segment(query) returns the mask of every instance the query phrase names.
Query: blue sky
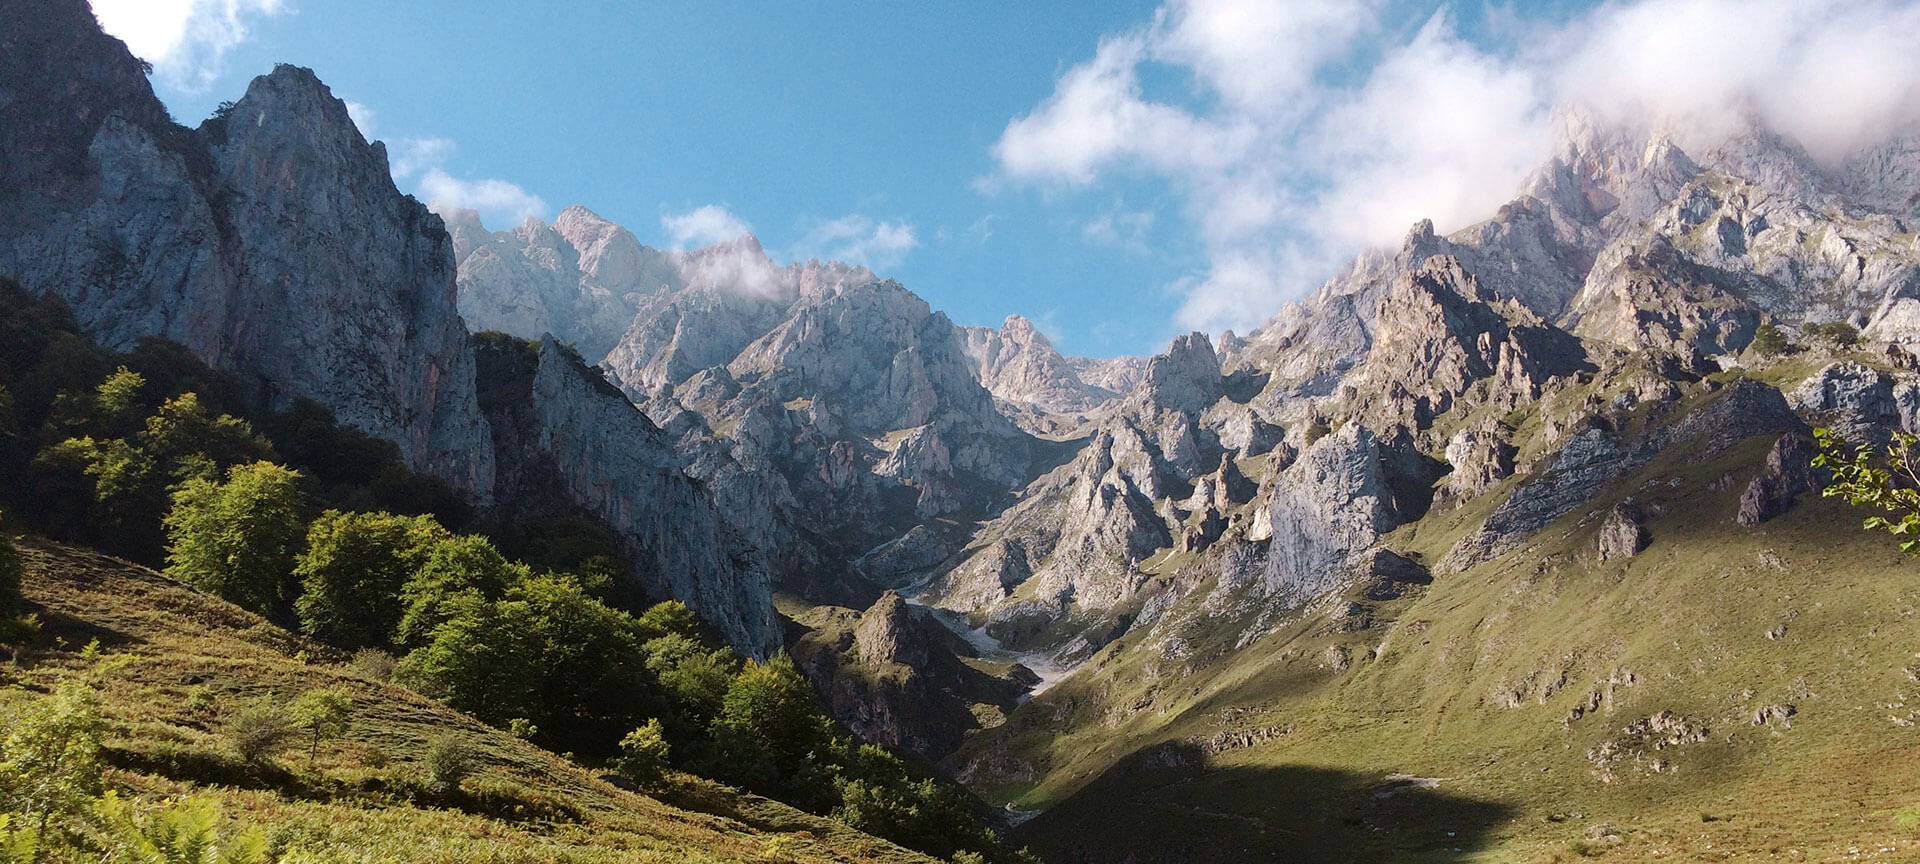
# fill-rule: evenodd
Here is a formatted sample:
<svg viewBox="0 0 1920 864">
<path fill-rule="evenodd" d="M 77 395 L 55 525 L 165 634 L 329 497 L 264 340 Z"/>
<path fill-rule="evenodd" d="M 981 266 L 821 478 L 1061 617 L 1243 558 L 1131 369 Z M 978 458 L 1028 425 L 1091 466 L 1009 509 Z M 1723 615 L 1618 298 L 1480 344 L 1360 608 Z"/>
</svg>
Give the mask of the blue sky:
<svg viewBox="0 0 1920 864">
<path fill-rule="evenodd" d="M 749 226 L 776 259 L 840 253 L 865 260 L 964 324 L 994 324 L 1013 311 L 1035 319 L 1065 352 L 1101 356 L 1158 351 L 1177 332 L 1254 324 L 1317 283 L 1360 246 L 1388 241 L 1423 214 L 1454 228 L 1503 201 L 1550 149 L 1546 108 L 1565 95 L 1566 60 L 1612 28 L 1631 44 L 1632 13 L 1698 9 L 1708 24 L 1736 13 L 1733 0 L 1641 0 L 1593 13 L 1585 3 L 1455 4 L 1401 0 L 1301 0 L 1283 4 L 1214 0 L 972 4 L 707 2 L 364 2 L 340 0 L 95 0 L 104 22 L 142 53 L 163 56 L 155 87 L 178 119 L 193 124 L 278 61 L 312 67 L 397 156 L 428 155 L 399 179 L 405 191 L 450 190 L 472 197 L 497 230 L 523 210 L 547 217 L 580 202 L 661 247 L 675 242 L 667 221 L 702 207 Z M 1905 12 L 1912 3 L 1866 3 Z"/>
</svg>

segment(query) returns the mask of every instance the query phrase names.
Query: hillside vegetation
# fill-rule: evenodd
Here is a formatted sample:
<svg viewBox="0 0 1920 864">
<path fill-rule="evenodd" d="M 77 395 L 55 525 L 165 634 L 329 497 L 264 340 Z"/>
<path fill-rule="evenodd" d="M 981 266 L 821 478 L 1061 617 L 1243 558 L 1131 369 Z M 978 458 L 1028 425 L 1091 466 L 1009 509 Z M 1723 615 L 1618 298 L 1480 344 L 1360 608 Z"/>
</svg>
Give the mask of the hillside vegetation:
<svg viewBox="0 0 1920 864">
<path fill-rule="evenodd" d="M 71 546 L 29 539 L 22 546 L 26 608 L 39 619 L 38 638 L 0 672 L 10 686 L 0 694 L 11 718 L 67 680 L 86 681 L 102 714 L 107 785 L 148 804 L 188 796 L 214 802 L 234 828 L 261 829 L 270 851 L 300 850 L 321 861 L 616 862 L 923 862 L 932 860 L 823 818 L 684 774 L 674 774 L 653 797 L 617 788 L 592 771 L 353 666 L 347 657 L 137 565 Z M 234 751 L 234 723 L 261 704 L 280 704 L 320 688 L 339 688 L 352 696 L 344 734 L 322 741 L 310 760 L 304 738 L 287 744 L 262 764 L 249 764 Z M 449 742 L 469 755 L 473 771 L 451 791 L 434 791 L 428 755 Z"/>
<path fill-rule="evenodd" d="M 1783 515 L 1752 528 L 1735 524 L 1740 489 L 1763 470 L 1773 436 L 1754 436 L 1709 459 L 1696 443 L 1680 442 L 1533 535 L 1521 549 L 1458 573 L 1435 570 L 1432 583 L 1394 600 L 1368 596 L 1361 584 L 1314 604 L 1247 647 L 1234 647 L 1247 621 L 1190 607 L 1182 625 L 1132 635 L 1103 649 L 1087 669 L 1029 703 L 1004 727 L 972 739 L 959 758 L 977 766 L 1032 764 L 1044 769 L 1027 783 L 1015 773 L 993 789 L 1010 802 L 1046 811 L 1022 828 L 1024 839 L 1059 860 L 1561 861 L 1902 861 L 1920 858 L 1920 565 L 1883 536 L 1861 532 L 1863 512 L 1810 493 Z M 1414 561 L 1436 562 L 1486 518 L 1502 493 L 1436 510 L 1384 538 L 1384 546 Z M 1630 557 L 1601 560 L 1600 535 L 1614 506 L 1629 497 L 1644 515 L 1646 549 Z M 1718 381 L 1699 384 L 1680 417 L 1710 404 Z M 1533 478 L 1506 479 L 1503 494 Z"/>
</svg>

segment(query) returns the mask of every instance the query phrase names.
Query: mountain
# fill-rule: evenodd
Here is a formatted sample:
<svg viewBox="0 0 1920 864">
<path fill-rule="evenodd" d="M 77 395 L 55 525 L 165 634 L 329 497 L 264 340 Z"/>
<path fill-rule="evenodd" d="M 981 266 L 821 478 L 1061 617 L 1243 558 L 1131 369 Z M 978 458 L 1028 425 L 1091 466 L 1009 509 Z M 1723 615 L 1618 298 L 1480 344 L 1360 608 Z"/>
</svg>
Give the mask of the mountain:
<svg viewBox="0 0 1920 864">
<path fill-rule="evenodd" d="M 610 524 L 632 562 L 632 580 L 655 596 L 684 600 L 749 656 L 767 656 L 780 642 L 763 549 L 731 530 L 710 489 L 685 474 L 688 465 L 645 416 L 556 345 L 529 362 L 494 364 L 506 379 L 480 380 L 459 301 L 455 252 L 482 240 L 457 218 L 451 235 L 440 218 L 393 186 L 384 146 L 364 141 L 341 102 L 308 70 L 282 65 L 253 81 L 244 97 L 192 130 L 170 120 L 126 46 L 101 32 L 84 0 L 0 4 L 0 94 L 0 268 L 31 290 L 65 298 L 89 335 L 109 348 L 127 349 L 150 337 L 178 341 L 211 365 L 240 375 L 263 406 L 279 409 L 299 396 L 319 402 L 342 422 L 397 444 L 408 466 L 440 477 L 488 513 L 539 516 L 581 510 Z M 567 312 L 626 302 L 648 259 L 629 236 L 578 210 L 557 223 L 579 246 L 557 240 L 573 279 Z"/>
<path fill-rule="evenodd" d="M 109 347 L 128 348 L 147 336 L 173 339 L 216 366 L 241 372 L 269 402 L 305 395 L 330 408 L 343 421 L 397 443 L 411 466 L 437 474 L 459 489 L 484 496 L 492 483 L 491 447 L 474 397 L 472 356 L 458 315 L 449 237 L 436 217 L 392 185 L 384 147 L 363 140 L 340 102 L 307 70 L 285 65 L 256 80 L 231 108 L 191 130 L 174 123 L 154 95 L 137 60 L 97 26 L 85 1 L 5 3 L 0 118 L 0 267 L 31 289 L 67 298 L 88 330 Z"/>
<path fill-rule="evenodd" d="M 1125 357 L 1102 360 L 1063 357 L 1029 320 L 1017 314 L 1008 316 L 1000 328 L 966 327 L 967 355 L 981 383 L 994 395 L 1004 413 L 1035 434 L 1069 437 L 1089 423 L 1093 412 L 1132 391 L 1145 364 L 1145 358 Z"/>
<path fill-rule="evenodd" d="M 1488 221 L 1442 236 L 1423 221 L 1397 249 L 1370 252 L 1244 340 L 1184 336 L 1149 364 L 1144 383 L 1102 417 L 1085 449 L 980 528 L 920 599 L 957 612 L 1033 665 L 1064 664 L 1074 672 L 968 740 L 946 763 L 976 789 L 1042 813 L 1019 830 L 1042 851 L 1075 861 L 1372 860 L 1498 848 L 1511 855 L 1622 844 L 1631 858 L 1690 848 L 1758 852 L 1751 837 L 1701 824 L 1740 819 L 1782 826 L 1838 804 L 1822 790 L 1844 783 L 1886 806 L 1900 806 L 1899 781 L 1874 782 L 1838 753 L 1871 753 L 1903 778 L 1918 769 L 1895 742 L 1855 738 L 1855 704 L 1874 701 L 1906 661 L 1890 650 L 1833 665 L 1811 659 L 1893 626 L 1882 597 L 1908 597 L 1915 566 L 1857 531 L 1858 517 L 1816 498 L 1808 427 L 1828 424 L 1866 441 L 1916 427 L 1910 306 L 1920 295 L 1920 246 L 1913 235 L 1911 143 L 1826 167 L 1762 128 L 1688 153 L 1661 129 L 1608 127 L 1566 110 L 1563 149 Z M 1830 853 L 1861 837 L 1892 838 L 1896 824 L 1870 821 L 1803 840 Z M 1781 357 L 1748 349 L 1764 322 L 1798 334 Z M 1894 735 L 1910 721 L 1896 709 L 1872 734 Z M 1828 321 L 1856 324 L 1866 341 L 1833 336 Z M 1847 611 L 1792 625 L 1813 604 Z M 1807 766 L 1816 782 L 1769 765 Z"/>
<path fill-rule="evenodd" d="M 545 331 L 582 347 L 618 386 L 673 438 L 693 474 L 712 489 L 734 529 L 770 555 L 774 583 L 822 602 L 866 605 L 878 590 L 958 549 L 961 519 L 995 513 L 1009 493 L 1027 482 L 1056 446 L 1036 439 L 1008 420 L 980 379 L 970 330 L 958 327 L 910 292 L 863 269 L 833 262 L 775 265 L 752 236 L 689 252 L 660 252 L 630 242 L 632 235 L 572 206 L 549 228 L 533 220 L 511 232 L 487 233 L 470 214 L 452 214 L 457 248 L 467 250 L 460 269 L 463 311 L 469 318 L 530 339 Z M 1064 361 L 1028 326 L 1017 344 L 1044 351 L 1064 377 Z M 581 298 L 615 296 L 620 303 L 581 302 Z"/>
</svg>

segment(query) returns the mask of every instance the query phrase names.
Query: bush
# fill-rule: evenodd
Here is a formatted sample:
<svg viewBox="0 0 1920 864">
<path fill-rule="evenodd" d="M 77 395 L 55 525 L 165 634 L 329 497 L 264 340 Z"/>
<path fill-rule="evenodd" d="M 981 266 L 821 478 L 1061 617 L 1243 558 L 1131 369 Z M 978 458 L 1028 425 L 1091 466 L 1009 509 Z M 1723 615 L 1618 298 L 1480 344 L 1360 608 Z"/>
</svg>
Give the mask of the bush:
<svg viewBox="0 0 1920 864">
<path fill-rule="evenodd" d="M 173 492 L 173 508 L 165 518 L 168 540 L 168 574 L 257 613 L 270 616 L 282 609 L 291 571 L 305 531 L 305 501 L 298 489 L 300 474 L 266 461 L 232 467 L 224 484 L 195 477 Z"/>
<path fill-rule="evenodd" d="M 1773 323 L 1763 323 L 1757 327 L 1748 349 L 1761 356 L 1768 357 L 1778 356 L 1788 349 L 1788 341 L 1785 332 Z"/>
<path fill-rule="evenodd" d="M 366 648 L 355 652 L 349 663 L 350 668 L 358 675 L 369 680 L 381 683 L 390 683 L 393 679 L 397 660 L 389 652 L 373 648 Z"/>
<path fill-rule="evenodd" d="M 43 844 L 50 839 L 49 830 L 83 814 L 102 790 L 104 766 L 100 757 L 100 737 L 103 725 L 92 690 L 82 682 L 69 680 L 59 684 L 49 696 L 33 700 L 6 722 L 0 741 L 0 810 L 18 819 L 19 828 L 31 831 Z"/>
<path fill-rule="evenodd" d="M 268 702 L 258 702 L 242 709 L 228 720 L 226 734 L 236 753 L 243 761 L 255 765 L 265 765 L 278 753 L 293 732 L 284 715 L 278 707 Z"/>
<path fill-rule="evenodd" d="M 650 786 L 662 779 L 669 767 L 669 747 L 665 739 L 663 727 L 656 717 L 627 734 L 620 742 L 621 754 L 610 766 L 614 772 L 642 786 Z"/>
<path fill-rule="evenodd" d="M 451 733 L 439 735 L 430 742 L 424 760 L 429 786 L 441 795 L 451 795 L 459 791 L 462 782 L 474 771 L 474 760 L 470 749 L 463 739 Z"/>
</svg>

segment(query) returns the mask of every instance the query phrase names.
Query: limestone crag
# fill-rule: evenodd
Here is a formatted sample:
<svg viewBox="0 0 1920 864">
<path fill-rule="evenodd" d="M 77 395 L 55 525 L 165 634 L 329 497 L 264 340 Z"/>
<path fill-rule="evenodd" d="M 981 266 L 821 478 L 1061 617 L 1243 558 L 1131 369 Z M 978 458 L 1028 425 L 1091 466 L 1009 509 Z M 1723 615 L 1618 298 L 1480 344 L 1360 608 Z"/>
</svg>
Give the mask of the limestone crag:
<svg viewBox="0 0 1920 864">
<path fill-rule="evenodd" d="M 834 716 L 863 738 L 936 762 L 956 749 L 968 733 L 995 722 L 1017 706 L 1020 695 L 1036 681 L 1031 672 L 1015 663 L 999 675 L 983 671 L 971 646 L 936 621 L 928 610 L 909 604 L 889 590 L 864 612 L 830 606 L 812 610 L 802 617 L 809 630 L 794 646 L 795 659 L 820 688 Z"/>
<path fill-rule="evenodd" d="M 595 370 L 550 337 L 542 341 L 530 391 L 530 413 L 536 431 L 524 434 L 551 460 L 571 498 L 607 522 L 618 533 L 636 564 L 635 577 L 653 596 L 679 598 L 742 650 L 762 657 L 779 646 L 780 636 L 763 551 L 735 533 L 704 487 L 684 473 L 680 458 L 664 434 Z"/>
<path fill-rule="evenodd" d="M 231 108 L 190 131 L 170 121 L 126 47 L 101 33 L 84 1 L 53 0 L 0 5 L 6 51 L 0 62 L 0 215 L 0 269 L 37 291 L 65 297 L 88 330 L 108 346 L 126 349 L 147 336 L 174 339 L 214 365 L 238 372 L 269 402 L 307 396 L 330 408 L 340 420 L 397 443 L 410 466 L 440 475 L 462 490 L 482 496 L 492 486 L 491 446 L 474 397 L 472 357 L 458 313 L 449 238 L 438 218 L 393 187 L 383 146 L 364 141 L 339 100 L 308 70 L 284 65 L 257 79 Z"/>
<path fill-rule="evenodd" d="M 1118 635 L 1111 621 L 1139 597 L 1141 563 L 1167 547 L 1199 553 L 1230 532 L 1230 515 L 1246 508 L 1258 494 L 1258 484 L 1246 476 L 1236 460 L 1282 458 L 1283 430 L 1233 395 L 1249 396 L 1244 376 L 1226 376 L 1209 340 L 1199 333 L 1177 338 L 1167 352 L 1151 359 L 1138 387 L 1101 422 L 1075 459 L 1028 485 L 1020 501 L 983 528 L 955 566 L 930 587 L 928 597 L 939 605 L 985 618 L 988 632 L 1015 644 L 1044 643 L 1074 629 L 1067 621 L 1104 622 L 1102 638 Z M 1095 639 L 1079 641 L 1076 653 L 1098 647 Z"/>
<path fill-rule="evenodd" d="M 1110 362 L 1063 357 L 1026 317 L 1010 315 L 998 330 L 982 327 L 964 327 L 967 356 L 979 379 L 1001 405 L 1004 412 L 1035 434 L 1068 434 L 1086 425 L 1093 410 L 1115 401 L 1132 389 L 1127 362 L 1135 358 L 1116 358 Z M 1089 383 L 1082 377 L 1084 371 L 1118 386 L 1115 390 Z"/>
</svg>

